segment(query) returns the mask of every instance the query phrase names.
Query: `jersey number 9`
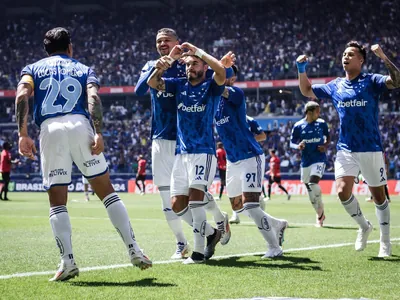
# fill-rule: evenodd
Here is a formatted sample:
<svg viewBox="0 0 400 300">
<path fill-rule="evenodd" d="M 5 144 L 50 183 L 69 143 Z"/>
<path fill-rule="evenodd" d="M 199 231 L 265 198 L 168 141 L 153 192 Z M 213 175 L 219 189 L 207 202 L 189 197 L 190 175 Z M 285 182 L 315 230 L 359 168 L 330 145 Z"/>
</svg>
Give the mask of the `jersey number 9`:
<svg viewBox="0 0 400 300">
<path fill-rule="evenodd" d="M 42 81 L 39 87 L 40 90 L 47 90 L 46 96 L 43 102 L 41 112 L 42 116 L 59 113 L 68 113 L 72 111 L 80 97 L 82 93 L 82 88 L 81 84 L 77 79 L 70 77 L 64 79 L 60 82 L 53 78 L 47 78 Z M 66 101 L 63 106 L 60 104 L 54 105 L 57 100 L 60 94 Z"/>
</svg>

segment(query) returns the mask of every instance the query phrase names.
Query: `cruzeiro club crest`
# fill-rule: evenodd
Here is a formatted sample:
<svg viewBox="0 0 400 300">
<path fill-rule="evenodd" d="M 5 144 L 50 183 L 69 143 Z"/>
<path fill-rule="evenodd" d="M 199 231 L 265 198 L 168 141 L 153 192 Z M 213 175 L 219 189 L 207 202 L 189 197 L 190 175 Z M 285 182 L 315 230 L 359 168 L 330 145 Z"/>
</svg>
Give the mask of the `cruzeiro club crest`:
<svg viewBox="0 0 400 300">
<path fill-rule="evenodd" d="M 56 236 L 55 239 L 58 247 L 60 251 L 60 255 L 63 256 L 64 256 L 64 248 L 62 243 L 60 239 Z"/>
</svg>

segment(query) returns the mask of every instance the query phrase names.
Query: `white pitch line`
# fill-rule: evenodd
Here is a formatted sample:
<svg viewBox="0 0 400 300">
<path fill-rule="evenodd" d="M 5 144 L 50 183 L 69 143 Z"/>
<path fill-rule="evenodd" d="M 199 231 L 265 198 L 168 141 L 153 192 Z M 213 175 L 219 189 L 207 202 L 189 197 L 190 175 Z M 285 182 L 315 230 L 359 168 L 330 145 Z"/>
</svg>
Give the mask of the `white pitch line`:
<svg viewBox="0 0 400 300">
<path fill-rule="evenodd" d="M 83 220 L 109 220 L 109 218 L 107 217 L 76 217 L 70 216 L 70 219 Z M 153 218 L 130 218 L 130 220 L 135 221 L 139 221 L 160 222 L 165 222 L 165 219 Z M 0 215 L 1 217 L 18 218 L 48 218 L 48 216 L 30 216 L 10 215 Z M 324 226 L 333 227 L 354 227 L 354 229 L 358 229 L 356 224 L 328 224 L 324 223 Z M 293 226 L 315 227 L 315 223 L 295 223 L 289 222 L 289 229 L 291 224 Z M 254 225 L 254 222 L 250 221 L 241 221 L 239 225 L 240 227 L 240 224 L 249 225 Z M 400 228 L 400 225 L 392 225 L 391 228 Z M 233 226 L 237 226 L 235 223 Z"/>
<path fill-rule="evenodd" d="M 354 243 L 342 243 L 338 244 L 334 244 L 297 248 L 287 249 L 283 251 L 286 253 L 291 252 L 295 252 L 311 250 L 316 250 L 323 249 L 344 247 L 354 245 Z M 43 271 L 41 272 L 34 272 L 18 273 L 7 275 L 0 275 L 0 280 L 22 277 L 28 277 L 46 275 L 52 275 L 56 271 Z M 131 264 L 118 264 L 114 265 L 99 266 L 79 268 L 80 272 L 84 272 L 102 270 L 114 269 L 128 267 L 133 265 Z M 264 254 L 266 252 L 255 252 L 251 253 L 246 253 L 226 255 L 220 256 L 216 256 L 211 259 L 215 260 L 236 257 L 240 257 L 260 255 Z M 170 264 L 175 263 L 182 262 L 182 260 L 166 260 L 162 261 L 156 261 L 152 264 Z M 368 241 L 368 244 L 372 244 L 381 242 L 378 240 Z M 394 238 L 390 241 L 400 241 L 400 238 Z"/>
</svg>

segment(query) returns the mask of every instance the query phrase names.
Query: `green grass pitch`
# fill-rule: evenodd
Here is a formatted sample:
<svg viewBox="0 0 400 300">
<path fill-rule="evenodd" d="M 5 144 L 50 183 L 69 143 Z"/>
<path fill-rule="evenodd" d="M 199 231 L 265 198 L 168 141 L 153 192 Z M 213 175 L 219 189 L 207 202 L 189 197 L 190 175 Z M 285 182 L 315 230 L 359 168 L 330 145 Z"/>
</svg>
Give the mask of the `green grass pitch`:
<svg viewBox="0 0 400 300">
<path fill-rule="evenodd" d="M 400 299 L 400 196 L 393 197 L 391 205 L 391 231 L 394 256 L 386 259 L 377 259 L 379 233 L 374 204 L 364 202 L 364 197 L 358 197 L 363 212 L 375 227 L 370 237 L 371 242 L 364 252 L 355 252 L 354 247 L 357 227 L 334 196 L 324 196 L 326 219 L 324 228 L 314 228 L 315 215 L 307 197 L 294 195 L 291 201 L 286 201 L 283 196 L 275 196 L 267 204 L 266 211 L 272 215 L 289 221 L 290 227 L 286 233 L 284 246 L 285 256 L 281 258 L 261 260 L 262 253 L 266 251 L 266 246 L 259 232 L 250 219 L 242 216 L 242 224 L 232 226 L 232 238 L 227 246 L 217 245 L 216 258 L 202 265 L 183 265 L 179 262 L 172 263 L 168 260 L 175 250 L 175 242 L 161 211 L 161 201 L 158 195 L 144 195 L 120 194 L 127 207 L 138 242 L 154 262 L 153 268 L 144 271 L 131 267 L 122 241 L 108 219 L 106 211 L 101 202 L 93 199 L 86 204 L 83 200 L 83 194 L 71 193 L 68 207 L 73 230 L 72 240 L 75 258 L 81 270 L 80 276 L 67 282 L 47 282 L 52 274 L 37 275 L 38 272 L 55 271 L 59 262 L 58 249 L 52 235 L 48 219 L 48 202 L 46 193 L 10 193 L 10 202 L 0 201 L 0 299 L 223 299 L 265 297 L 341 298 Z M 219 203 L 223 210 L 231 213 L 229 200 L 225 197 Z M 187 238 L 192 243 L 192 235 L 189 226 L 183 224 Z"/>
</svg>

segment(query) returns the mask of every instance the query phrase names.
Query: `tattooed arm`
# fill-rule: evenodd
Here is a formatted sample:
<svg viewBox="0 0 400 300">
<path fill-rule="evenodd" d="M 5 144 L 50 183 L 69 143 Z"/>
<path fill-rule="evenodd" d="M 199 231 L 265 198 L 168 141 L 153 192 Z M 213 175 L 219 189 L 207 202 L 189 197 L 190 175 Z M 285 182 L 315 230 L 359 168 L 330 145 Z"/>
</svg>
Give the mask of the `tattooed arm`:
<svg viewBox="0 0 400 300">
<path fill-rule="evenodd" d="M 392 89 L 399 88 L 400 86 L 400 71 L 388 58 L 384 53 L 380 46 L 377 44 L 371 46 L 371 50 L 373 51 L 375 55 L 382 59 L 385 65 L 389 72 L 389 76 L 386 81 L 386 85 L 388 89 Z"/>
<path fill-rule="evenodd" d="M 150 87 L 156 89 L 156 90 L 164 92 L 166 88 L 165 87 L 165 82 L 162 76 L 165 71 L 163 69 L 157 68 L 153 71 L 147 82 Z"/>
<path fill-rule="evenodd" d="M 91 83 L 87 85 L 88 107 L 89 112 L 93 123 L 94 128 L 96 133 L 100 133 L 101 135 L 103 123 L 103 118 L 102 103 L 100 98 L 98 94 L 98 85 L 94 84 L 95 83 Z"/>
<path fill-rule="evenodd" d="M 33 141 L 28 135 L 28 124 L 29 102 L 29 98 L 32 93 L 33 89 L 31 85 L 27 83 L 20 83 L 17 88 L 17 93 L 16 97 L 15 102 L 16 111 L 15 111 L 18 128 L 19 142 L 19 153 L 31 159 L 35 159 L 36 149 Z"/>
<path fill-rule="evenodd" d="M 97 155 L 104 151 L 104 143 L 102 135 L 103 120 L 103 116 L 102 103 L 100 98 L 98 94 L 98 89 L 99 89 L 98 85 L 90 82 L 87 86 L 88 108 L 92 121 L 95 131 L 94 141 L 92 145 L 92 154 Z"/>
</svg>

